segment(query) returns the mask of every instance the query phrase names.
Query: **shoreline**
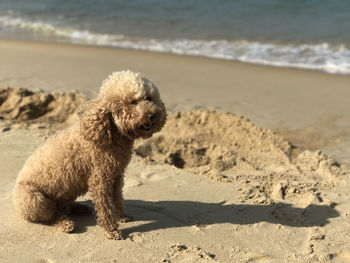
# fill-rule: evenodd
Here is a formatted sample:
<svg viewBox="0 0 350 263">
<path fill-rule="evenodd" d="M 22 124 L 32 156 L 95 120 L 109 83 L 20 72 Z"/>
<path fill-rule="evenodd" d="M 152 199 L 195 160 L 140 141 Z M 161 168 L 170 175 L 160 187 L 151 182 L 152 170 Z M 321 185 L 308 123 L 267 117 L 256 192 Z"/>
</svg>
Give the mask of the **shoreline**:
<svg viewBox="0 0 350 263">
<path fill-rule="evenodd" d="M 350 77 L 350 73 L 334 73 L 330 72 L 320 69 L 315 69 L 309 68 L 278 65 L 267 64 L 242 61 L 235 59 L 223 58 L 213 57 L 202 55 L 186 54 L 182 54 L 174 53 L 166 51 L 155 51 L 143 49 L 131 48 L 117 47 L 109 45 L 97 45 L 80 43 L 62 42 L 57 42 L 41 40 L 33 40 L 10 38 L 6 38 L 0 37 L 0 42 L 11 42 L 16 43 L 20 42 L 24 43 L 33 44 L 51 45 L 55 46 L 56 45 L 60 46 L 84 48 L 88 48 L 107 49 L 123 51 L 132 52 L 137 52 L 155 54 L 160 54 L 178 57 L 185 57 L 201 59 L 205 59 L 233 63 L 239 64 L 256 67 L 263 67 L 281 69 L 301 71 L 313 72 L 325 74 L 330 75 L 343 76 Z"/>
</svg>

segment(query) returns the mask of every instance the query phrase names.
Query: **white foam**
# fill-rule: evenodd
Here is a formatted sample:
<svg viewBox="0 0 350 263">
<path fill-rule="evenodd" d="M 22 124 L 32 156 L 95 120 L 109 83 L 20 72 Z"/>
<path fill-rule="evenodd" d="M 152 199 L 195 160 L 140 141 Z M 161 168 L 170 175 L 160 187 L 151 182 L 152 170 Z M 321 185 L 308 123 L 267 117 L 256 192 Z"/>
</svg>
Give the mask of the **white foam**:
<svg viewBox="0 0 350 263">
<path fill-rule="evenodd" d="M 13 27 L 21 29 L 25 29 L 35 31 L 49 31 L 53 32 L 56 30 L 55 27 L 49 24 L 38 22 L 32 21 L 34 22 L 26 21 L 25 19 L 13 17 L 11 16 L 0 16 L 0 27 Z"/>
<path fill-rule="evenodd" d="M 62 38 L 66 41 L 79 44 L 87 44 L 109 46 L 132 49 L 153 51 L 158 52 L 168 52 L 177 54 L 202 56 L 246 62 L 250 63 L 268 65 L 282 67 L 290 67 L 321 70 L 331 73 L 350 74 L 350 50 L 343 45 L 331 45 L 327 43 L 311 44 L 288 44 L 282 45 L 270 43 L 251 42 L 243 40 L 239 41 L 213 40 L 214 41 L 179 39 L 174 40 L 160 39 L 133 38 L 117 34 L 116 35 L 95 33 L 87 30 L 82 30 L 66 27 L 58 27 L 51 24 L 38 21 L 31 21 L 11 16 L 0 16 L 0 28 L 7 27 L 39 33 L 55 38 Z"/>
</svg>

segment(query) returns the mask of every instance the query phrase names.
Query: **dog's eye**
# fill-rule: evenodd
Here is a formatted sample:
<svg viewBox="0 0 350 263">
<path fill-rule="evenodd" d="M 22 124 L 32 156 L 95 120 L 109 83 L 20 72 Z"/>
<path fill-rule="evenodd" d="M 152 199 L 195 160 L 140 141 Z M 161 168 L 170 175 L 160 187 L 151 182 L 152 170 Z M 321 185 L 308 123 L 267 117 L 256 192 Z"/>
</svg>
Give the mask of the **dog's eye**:
<svg viewBox="0 0 350 263">
<path fill-rule="evenodd" d="M 137 104 L 137 100 L 133 100 L 132 99 L 131 104 L 135 104 L 133 105 Z"/>
<path fill-rule="evenodd" d="M 146 99 L 148 101 L 152 101 L 152 98 L 149 96 L 147 96 Z"/>
</svg>

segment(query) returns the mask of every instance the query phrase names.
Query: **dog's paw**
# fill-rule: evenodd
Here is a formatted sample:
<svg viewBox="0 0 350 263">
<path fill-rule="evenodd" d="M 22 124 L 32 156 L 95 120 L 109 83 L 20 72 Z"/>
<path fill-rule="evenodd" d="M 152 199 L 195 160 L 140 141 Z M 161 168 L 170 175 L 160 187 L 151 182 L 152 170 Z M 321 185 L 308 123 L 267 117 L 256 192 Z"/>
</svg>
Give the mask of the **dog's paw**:
<svg viewBox="0 0 350 263">
<path fill-rule="evenodd" d="M 60 230 L 65 233 L 71 233 L 74 229 L 75 225 L 74 221 L 67 216 L 61 215 L 63 216 L 58 217 L 56 221 L 53 223 L 53 227 L 54 226 Z"/>
<path fill-rule="evenodd" d="M 67 233 L 71 233 L 74 230 L 75 226 L 74 221 L 70 220 L 64 220 L 66 221 L 62 221 L 59 227 L 59 229 L 63 232 Z"/>
<path fill-rule="evenodd" d="M 134 217 L 130 215 L 126 214 L 124 214 L 118 217 L 118 221 L 123 223 L 130 222 L 134 220 Z"/>
<path fill-rule="evenodd" d="M 115 230 L 111 231 L 105 231 L 105 234 L 108 239 L 121 240 L 123 239 L 122 232 L 119 230 Z"/>
</svg>

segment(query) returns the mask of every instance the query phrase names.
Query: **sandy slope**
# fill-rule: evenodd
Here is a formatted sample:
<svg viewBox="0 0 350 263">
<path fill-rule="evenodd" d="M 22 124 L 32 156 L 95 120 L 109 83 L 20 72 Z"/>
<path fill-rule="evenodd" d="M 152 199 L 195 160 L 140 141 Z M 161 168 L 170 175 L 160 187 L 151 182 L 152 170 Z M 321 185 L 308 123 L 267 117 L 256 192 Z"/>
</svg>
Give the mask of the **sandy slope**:
<svg viewBox="0 0 350 263">
<path fill-rule="evenodd" d="M 0 262 L 288 262 L 350 262 L 350 229 L 349 174 L 346 164 L 349 159 L 347 124 L 349 100 L 346 96 L 348 77 L 327 75 L 319 73 L 262 68 L 204 59 L 80 47 L 30 44 L 32 52 L 23 52 L 29 43 L 4 41 L 0 46 L 7 66 L 0 74 L 1 84 L 43 89 L 47 91 L 66 91 L 75 88 L 89 96 L 96 92 L 98 85 L 105 76 L 99 76 L 113 66 L 144 69 L 151 79 L 155 79 L 171 112 L 167 125 L 162 132 L 150 140 L 137 142 L 134 158 L 126 174 L 125 197 L 126 210 L 137 220 L 121 225 L 127 239 L 120 241 L 106 240 L 93 215 L 75 217 L 78 227 L 75 233 L 68 235 L 58 232 L 47 226 L 24 222 L 13 213 L 11 194 L 14 181 L 26 158 L 56 127 L 49 116 L 51 111 L 44 112 L 39 122 L 24 120 L 14 124 L 16 109 L 22 103 L 8 103 L 5 108 L 13 118 L 0 122 Z M 316 129 L 324 120 L 333 118 L 335 112 L 339 117 L 332 128 Z M 265 127 L 279 127 L 279 132 L 296 141 L 303 147 L 294 147 L 289 140 Z M 217 112 L 204 110 L 185 112 L 196 105 L 220 108 Z M 246 72 L 236 80 L 242 86 L 230 88 L 231 75 Z M 66 101 L 55 106 L 54 116 L 60 116 L 58 108 L 65 110 Z M 211 91 L 214 80 L 221 88 L 214 97 Z M 93 67 L 85 62 L 90 59 L 99 66 L 94 76 Z M 246 117 L 223 113 L 220 109 L 242 114 Z M 310 151 L 306 134 L 314 139 Z M 88 194 L 80 200 L 91 205 Z M 334 158 L 329 157 L 316 150 L 319 147 Z M 316 88 L 323 97 L 311 95 Z M 212 76 L 202 80 L 208 71 L 212 71 Z M 289 86 L 290 82 L 298 85 L 292 91 Z M 107 56 L 120 59 L 112 63 Z M 302 131 L 306 124 L 313 127 Z M 329 103 L 320 108 L 326 98 Z M 256 79 L 248 80 L 254 72 Z M 266 86 L 258 83 L 263 78 Z M 89 78 L 80 78 L 84 72 Z M 321 140 L 328 137 L 327 144 Z M 16 65 L 22 68 L 16 72 Z M 31 116 L 23 113 L 17 116 Z M 284 88 L 285 94 L 278 90 Z M 177 78 L 181 73 L 185 77 Z M 282 118 L 285 124 L 280 126 Z"/>
</svg>

